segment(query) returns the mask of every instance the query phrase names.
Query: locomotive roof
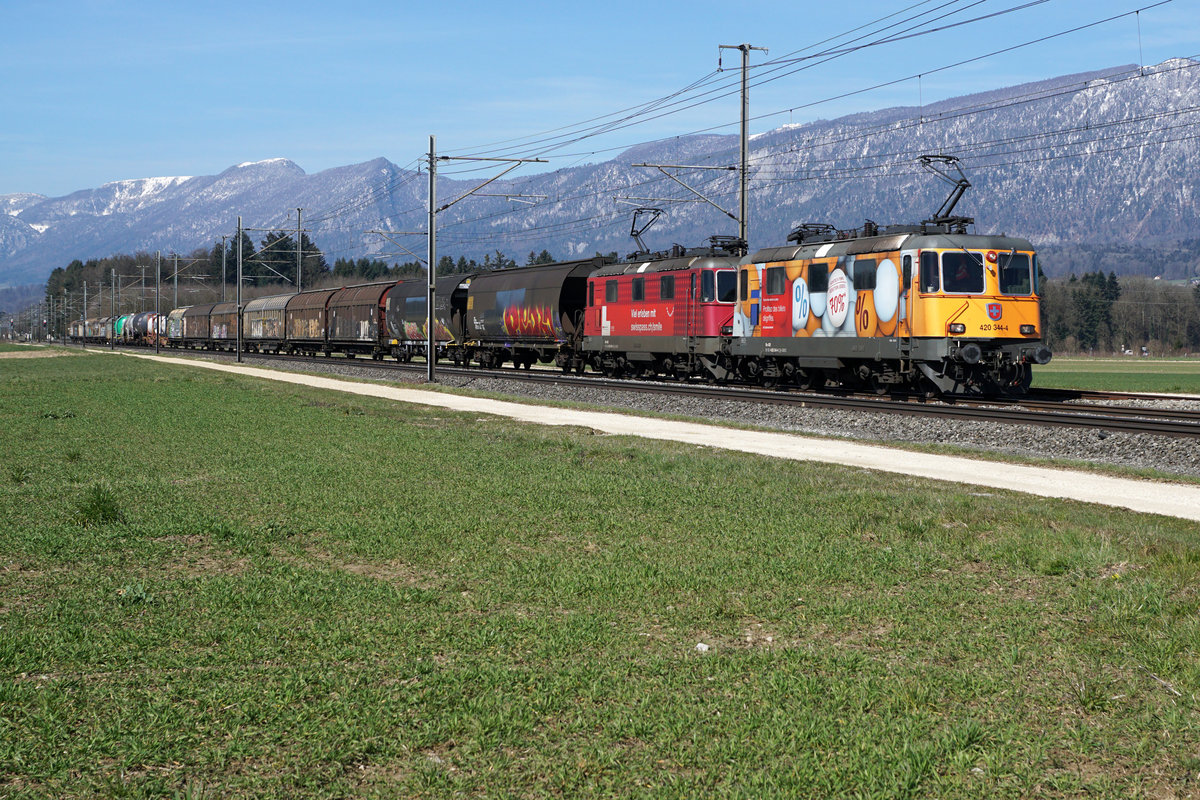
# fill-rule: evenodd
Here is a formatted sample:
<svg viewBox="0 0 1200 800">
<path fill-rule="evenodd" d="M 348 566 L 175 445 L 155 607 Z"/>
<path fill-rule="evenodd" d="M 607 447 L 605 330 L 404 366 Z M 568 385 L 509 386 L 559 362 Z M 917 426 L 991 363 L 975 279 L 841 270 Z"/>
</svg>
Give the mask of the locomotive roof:
<svg viewBox="0 0 1200 800">
<path fill-rule="evenodd" d="M 761 263 L 867 254 L 907 249 L 1018 250 L 1023 251 L 1035 250 L 1033 246 L 1027 239 L 1002 235 L 957 234 L 941 232 L 925 234 L 919 231 L 833 241 L 823 241 L 761 249 L 751 256 L 749 263 Z"/>
<path fill-rule="evenodd" d="M 734 267 L 740 262 L 740 258 L 735 256 L 721 256 L 705 254 L 649 261 L 636 261 L 607 265 L 593 272 L 592 277 L 605 277 L 633 273 L 647 273 L 676 271 L 709 267 Z"/>
</svg>

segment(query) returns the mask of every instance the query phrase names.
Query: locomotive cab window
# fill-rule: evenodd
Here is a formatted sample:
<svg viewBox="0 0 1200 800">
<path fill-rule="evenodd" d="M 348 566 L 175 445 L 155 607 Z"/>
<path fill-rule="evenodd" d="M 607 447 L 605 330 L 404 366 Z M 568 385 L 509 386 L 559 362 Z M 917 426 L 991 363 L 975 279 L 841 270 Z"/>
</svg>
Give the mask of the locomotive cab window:
<svg viewBox="0 0 1200 800">
<path fill-rule="evenodd" d="M 747 300 L 749 296 L 749 269 L 744 269 L 740 271 L 739 286 L 739 298 L 743 301 Z"/>
<path fill-rule="evenodd" d="M 1025 254 L 1000 253 L 998 274 L 999 280 L 999 289 L 1001 294 L 1025 296 L 1032 294 L 1033 288 L 1029 256 Z"/>
<path fill-rule="evenodd" d="M 732 270 L 720 270 L 716 272 L 717 294 L 717 302 L 724 303 L 732 303 L 736 301 L 736 287 L 737 273 Z"/>
<path fill-rule="evenodd" d="M 768 267 L 765 271 L 765 284 L 766 282 L 765 294 L 775 296 L 787 294 L 788 288 L 786 271 L 786 267 Z"/>
<path fill-rule="evenodd" d="M 949 252 L 942 253 L 942 277 L 944 292 L 952 294 L 982 294 L 984 290 L 984 272 L 982 254 L 970 252 Z"/>
<path fill-rule="evenodd" d="M 589 282 L 588 305 L 589 307 L 593 307 L 595 304 L 595 281 Z M 389 295 L 388 302 L 390 311 L 390 301 L 391 299 Z"/>
<path fill-rule="evenodd" d="M 673 275 L 660 276 L 660 285 L 659 290 L 661 299 L 665 300 L 674 299 L 674 294 L 675 280 Z"/>
<path fill-rule="evenodd" d="M 637 277 L 632 280 L 632 300 L 635 302 L 640 302 L 645 300 L 645 279 L 642 277 Z"/>
<path fill-rule="evenodd" d="M 928 293 L 934 293 L 940 290 L 940 280 L 938 270 L 938 253 L 933 251 L 925 251 L 920 254 L 920 291 Z"/>
<path fill-rule="evenodd" d="M 607 280 L 605 286 L 605 298 L 606 302 L 616 302 L 618 298 L 618 282 L 615 280 Z"/>
</svg>

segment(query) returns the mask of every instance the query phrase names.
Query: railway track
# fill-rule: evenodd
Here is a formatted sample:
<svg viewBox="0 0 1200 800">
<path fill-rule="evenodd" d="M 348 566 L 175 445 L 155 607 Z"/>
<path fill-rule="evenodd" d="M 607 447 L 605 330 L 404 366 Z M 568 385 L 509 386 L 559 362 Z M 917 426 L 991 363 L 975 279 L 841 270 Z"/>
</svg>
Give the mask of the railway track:
<svg viewBox="0 0 1200 800">
<path fill-rule="evenodd" d="M 1080 429 L 1200 439 L 1200 410 L 1122 405 L 1121 401 L 1157 401 L 1177 399 L 1145 394 L 1044 390 L 1023 398 L 966 398 L 928 399 L 904 395 L 882 396 L 839 391 L 813 392 L 665 381 L 612 379 L 590 374 L 578 376 L 547 369 L 530 370 L 466 368 L 438 364 L 437 373 L 446 376 L 500 379 L 718 400 L 768 404 L 967 421 Z M 251 354 L 256 359 L 316 364 L 337 363 L 341 365 L 409 372 L 425 372 L 424 362 L 410 363 L 354 358 Z M 194 351 L 203 355 L 233 358 L 233 353 L 222 351 Z M 181 351 L 165 350 L 166 354 L 181 354 Z M 129 348 L 143 353 L 145 348 Z"/>
</svg>

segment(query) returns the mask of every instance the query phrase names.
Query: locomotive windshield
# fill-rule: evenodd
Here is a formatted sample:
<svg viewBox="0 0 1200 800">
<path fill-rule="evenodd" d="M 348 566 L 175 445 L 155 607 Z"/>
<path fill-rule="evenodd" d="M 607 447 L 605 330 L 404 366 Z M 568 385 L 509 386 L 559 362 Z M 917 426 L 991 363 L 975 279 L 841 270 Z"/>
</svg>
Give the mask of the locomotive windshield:
<svg viewBox="0 0 1200 800">
<path fill-rule="evenodd" d="M 999 258 L 999 288 L 1001 294 L 1010 295 L 1031 295 L 1033 290 L 1033 284 L 1030 258 L 1027 254 L 1011 253 L 1000 253 Z"/>
<path fill-rule="evenodd" d="M 952 294 L 982 294 L 984 290 L 984 274 L 982 253 L 960 252 L 946 252 L 942 254 L 942 275 L 944 292 Z"/>
<path fill-rule="evenodd" d="M 735 303 L 737 298 L 737 273 L 733 270 L 704 270 L 701 276 L 701 302 Z"/>
</svg>

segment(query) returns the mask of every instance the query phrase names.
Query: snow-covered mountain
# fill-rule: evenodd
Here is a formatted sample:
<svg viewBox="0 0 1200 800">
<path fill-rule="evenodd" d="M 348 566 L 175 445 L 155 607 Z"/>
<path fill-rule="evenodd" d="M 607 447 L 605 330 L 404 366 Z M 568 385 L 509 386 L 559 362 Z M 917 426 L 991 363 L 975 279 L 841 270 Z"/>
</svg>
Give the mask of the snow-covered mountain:
<svg viewBox="0 0 1200 800">
<path fill-rule="evenodd" d="M 751 143 L 750 241 L 753 247 L 782 243 L 790 229 L 801 222 L 824 222 L 848 229 L 869 218 L 881 224 L 918 221 L 930 215 L 947 195 L 948 186 L 915 167 L 921 152 L 959 155 L 973 186 L 955 212 L 975 216 L 979 232 L 1002 231 L 1061 249 L 1075 243 L 1129 245 L 1195 238 L 1200 220 L 1200 134 L 1200 62 L 1174 59 L 1150 68 L 1123 67 L 957 98 L 921 108 L 901 107 L 779 128 L 755 136 Z M 36 282 L 72 260 L 143 251 L 190 252 L 234 231 L 239 214 L 247 228 L 292 227 L 299 207 L 311 239 L 331 257 L 383 256 L 390 261 L 410 260 L 374 230 L 415 231 L 425 229 L 426 176 L 403 170 L 384 158 L 309 175 L 291 160 L 281 158 L 240 164 L 214 176 L 155 178 L 121 181 L 55 198 L 32 194 L 0 196 L 0 286 Z M 737 137 L 702 134 L 639 145 L 608 161 L 492 183 L 486 194 L 453 206 L 439 216 L 439 255 L 476 257 L 499 250 L 521 262 L 525 253 L 547 249 L 559 257 L 632 249 L 629 232 L 631 205 L 658 205 L 668 212 L 644 237 L 651 248 L 699 244 L 711 234 L 736 234 L 736 224 L 712 205 L 693 201 L 690 191 L 637 162 L 724 165 L 737 163 Z M 721 171 L 683 171 L 678 175 L 726 210 L 736 211 L 737 173 Z M 453 199 L 479 182 L 439 179 L 439 199 Z M 533 205 L 496 195 L 546 195 Z M 406 247 L 423 254 L 424 238 L 409 236 Z"/>
</svg>

